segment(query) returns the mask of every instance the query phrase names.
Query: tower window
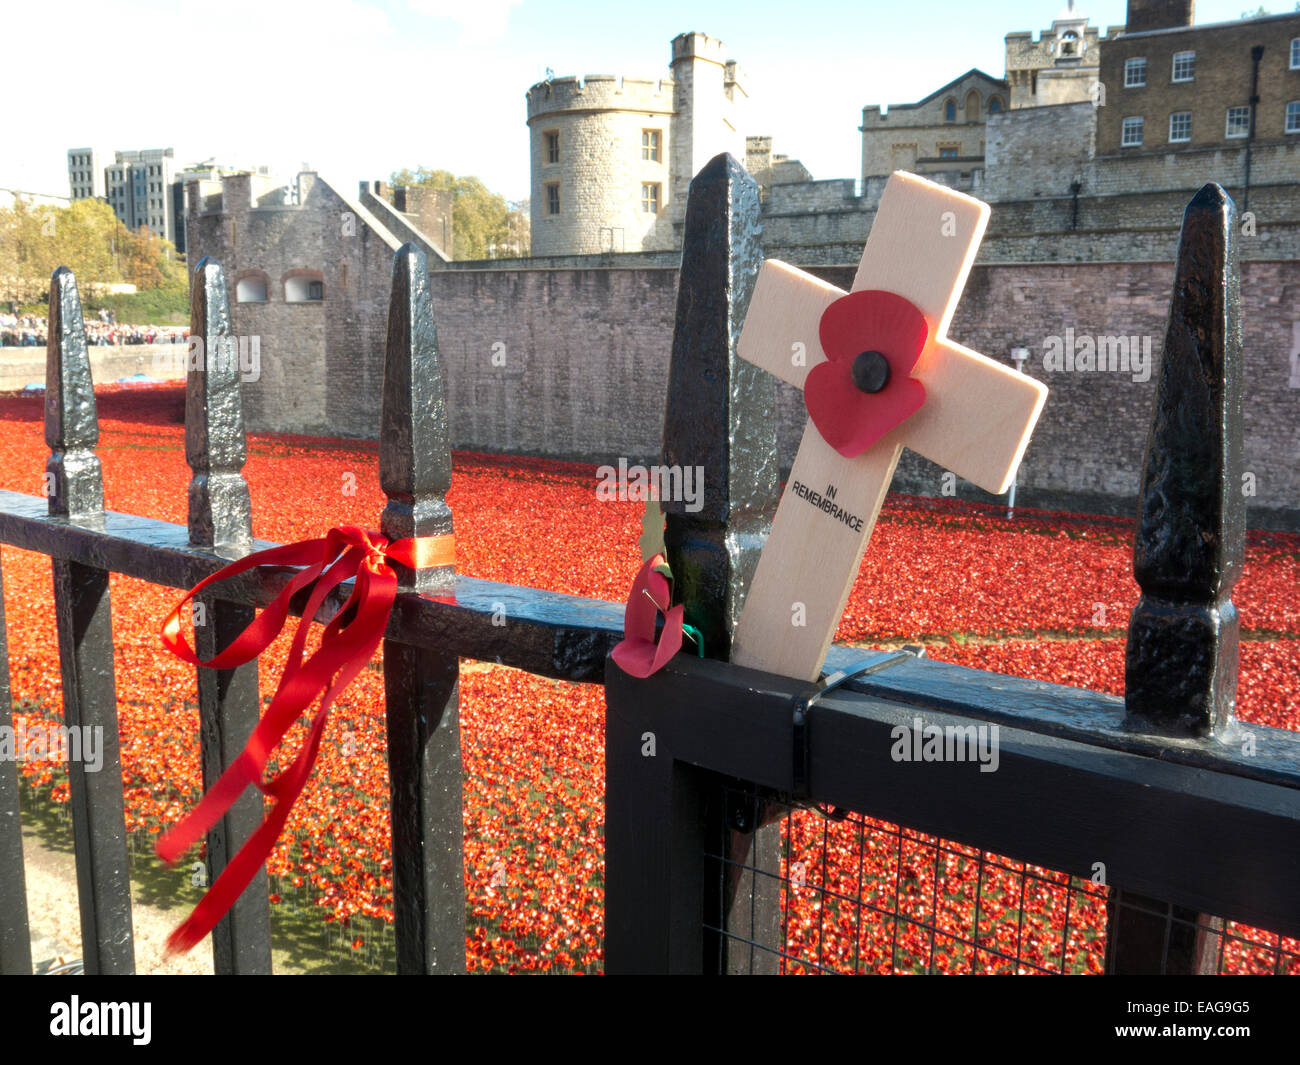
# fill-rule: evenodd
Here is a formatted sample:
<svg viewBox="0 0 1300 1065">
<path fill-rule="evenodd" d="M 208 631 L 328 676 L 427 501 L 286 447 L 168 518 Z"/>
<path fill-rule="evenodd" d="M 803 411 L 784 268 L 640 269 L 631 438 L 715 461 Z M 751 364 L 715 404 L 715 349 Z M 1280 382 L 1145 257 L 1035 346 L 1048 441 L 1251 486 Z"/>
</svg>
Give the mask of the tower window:
<svg viewBox="0 0 1300 1065">
<path fill-rule="evenodd" d="M 643 161 L 660 162 L 661 131 L 657 130 L 643 130 L 642 134 L 641 157 Z"/>
<path fill-rule="evenodd" d="M 545 140 L 547 165 L 559 164 L 560 159 L 560 145 L 559 147 L 560 136 L 558 131 L 548 131 L 544 134 Z"/>
<path fill-rule="evenodd" d="M 1136 57 L 1126 60 L 1125 67 L 1125 79 L 1124 84 L 1126 88 L 1145 87 L 1147 80 L 1147 59 L 1143 57 Z"/>
<path fill-rule="evenodd" d="M 996 114 L 1002 112 L 1003 108 L 1002 102 L 999 97 L 995 96 L 990 99 L 988 107 L 989 114 Z"/>
<path fill-rule="evenodd" d="M 1192 51 L 1174 53 L 1172 80 L 1176 82 L 1190 82 L 1194 80 L 1195 70 L 1195 59 L 1196 53 Z"/>
<path fill-rule="evenodd" d="M 546 185 L 547 199 L 547 214 L 554 216 L 560 214 L 560 187 L 558 183 L 554 183 Z"/>
<path fill-rule="evenodd" d="M 944 117 L 946 122 L 955 122 L 957 109 L 955 100 L 949 99 L 944 106 Z"/>
<path fill-rule="evenodd" d="M 1143 143 L 1144 121 L 1143 117 L 1131 117 L 1123 119 L 1121 147 L 1141 146 Z"/>
<path fill-rule="evenodd" d="M 660 185 L 656 183 L 645 183 L 641 185 L 642 207 L 644 213 L 657 214 L 659 210 L 660 196 Z"/>
</svg>

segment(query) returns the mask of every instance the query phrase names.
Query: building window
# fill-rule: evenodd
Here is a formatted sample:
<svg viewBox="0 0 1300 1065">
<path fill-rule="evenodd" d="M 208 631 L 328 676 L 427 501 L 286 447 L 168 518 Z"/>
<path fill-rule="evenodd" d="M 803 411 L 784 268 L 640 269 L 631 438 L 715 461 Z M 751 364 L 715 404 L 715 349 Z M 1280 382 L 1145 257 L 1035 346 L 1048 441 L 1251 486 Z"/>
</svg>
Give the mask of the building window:
<svg viewBox="0 0 1300 1065">
<path fill-rule="evenodd" d="M 1291 134 L 1296 133 L 1300 133 L 1300 101 L 1292 101 L 1287 104 L 1286 117 L 1286 133 Z"/>
<path fill-rule="evenodd" d="M 644 213 L 657 214 L 659 210 L 660 194 L 660 185 L 656 183 L 645 183 L 641 185 L 642 208 Z"/>
<path fill-rule="evenodd" d="M 560 186 L 557 184 L 549 184 L 546 186 L 547 198 L 547 213 L 552 216 L 560 214 Z"/>
<path fill-rule="evenodd" d="M 283 282 L 285 302 L 291 303 L 306 302 L 318 302 L 323 300 L 323 280 L 317 275 L 312 277 L 313 271 L 303 274 L 296 274 L 286 277 Z"/>
<path fill-rule="evenodd" d="M 1194 80 L 1195 68 L 1195 59 L 1196 53 L 1192 51 L 1174 53 L 1172 80 L 1176 82 L 1190 82 Z"/>
<path fill-rule="evenodd" d="M 266 302 L 268 298 L 268 286 L 265 277 L 248 277 L 238 281 L 236 287 L 236 298 L 238 303 L 251 303 Z"/>
<path fill-rule="evenodd" d="M 1174 143 L 1187 142 L 1191 140 L 1192 128 L 1192 112 L 1179 112 L 1171 114 L 1169 128 L 1169 142 Z"/>
<path fill-rule="evenodd" d="M 1147 80 L 1147 59 L 1143 57 L 1137 57 L 1126 60 L 1125 67 L 1125 79 L 1124 84 L 1126 88 L 1145 87 Z"/>
<path fill-rule="evenodd" d="M 1226 138 L 1241 138 L 1249 135 L 1250 121 L 1250 106 L 1245 106 L 1227 108 L 1225 134 Z"/>
<path fill-rule="evenodd" d="M 955 122 L 957 109 L 955 100 L 949 98 L 944 105 L 944 118 L 946 122 Z"/>
<path fill-rule="evenodd" d="M 1076 49 L 1077 49 L 1078 37 L 1077 33 L 1073 31 L 1066 31 L 1062 36 L 1061 50 L 1060 53 L 1063 56 L 1073 56 L 1077 54 Z"/>
<path fill-rule="evenodd" d="M 994 114 L 1002 112 L 1003 108 L 1002 102 L 999 97 L 995 96 L 990 99 L 988 107 L 989 114 Z"/>
<path fill-rule="evenodd" d="M 544 134 L 546 147 L 547 165 L 559 164 L 560 159 L 560 149 L 559 144 L 560 136 L 558 131 L 549 131 Z"/>
<path fill-rule="evenodd" d="M 944 147 L 939 149 L 939 159 L 953 159 L 957 158 L 957 149 L 952 147 Z"/>
<path fill-rule="evenodd" d="M 1300 38 L 1290 40 L 1290 58 L 1289 65 L 1290 69 L 1295 70 L 1300 69 Z"/>
<path fill-rule="evenodd" d="M 1140 117 L 1132 117 L 1123 119 L 1121 147 L 1141 146 L 1143 142 L 1144 119 Z"/>
<path fill-rule="evenodd" d="M 641 157 L 643 161 L 660 162 L 660 154 L 661 132 L 657 130 L 642 130 Z"/>
</svg>

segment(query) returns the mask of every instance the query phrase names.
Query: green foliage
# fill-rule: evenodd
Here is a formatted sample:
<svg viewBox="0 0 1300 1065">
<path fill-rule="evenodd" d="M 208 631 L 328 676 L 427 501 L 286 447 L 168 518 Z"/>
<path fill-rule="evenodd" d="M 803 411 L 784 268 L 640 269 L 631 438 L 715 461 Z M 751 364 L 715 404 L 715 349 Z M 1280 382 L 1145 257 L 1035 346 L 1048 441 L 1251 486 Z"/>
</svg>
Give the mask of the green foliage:
<svg viewBox="0 0 1300 1065">
<path fill-rule="evenodd" d="M 98 199 L 79 200 L 66 207 L 30 204 L 19 199 L 12 208 L 0 209 L 0 299 L 31 302 L 40 299 L 48 292 L 49 277 L 58 266 L 67 266 L 77 275 L 85 299 L 92 283 L 130 282 L 145 290 L 186 286 L 185 266 L 176 260 L 172 245 L 153 236 L 144 228 L 132 234 L 117 219 L 110 205 Z"/>
<path fill-rule="evenodd" d="M 189 295 L 184 283 L 180 285 L 146 290 L 131 294 L 112 294 L 85 299 L 82 309 L 89 315 L 103 307 L 112 311 L 117 322 L 135 324 L 174 325 L 188 324 L 189 318 Z"/>
<path fill-rule="evenodd" d="M 471 176 L 459 177 L 448 171 L 431 169 L 421 166 L 414 171 L 406 169 L 392 173 L 390 180 L 394 186 L 420 186 L 453 192 L 453 252 L 456 259 L 467 260 L 528 254 L 528 222 L 526 205 L 509 204 L 501 195 L 490 191 L 479 178 Z"/>
</svg>

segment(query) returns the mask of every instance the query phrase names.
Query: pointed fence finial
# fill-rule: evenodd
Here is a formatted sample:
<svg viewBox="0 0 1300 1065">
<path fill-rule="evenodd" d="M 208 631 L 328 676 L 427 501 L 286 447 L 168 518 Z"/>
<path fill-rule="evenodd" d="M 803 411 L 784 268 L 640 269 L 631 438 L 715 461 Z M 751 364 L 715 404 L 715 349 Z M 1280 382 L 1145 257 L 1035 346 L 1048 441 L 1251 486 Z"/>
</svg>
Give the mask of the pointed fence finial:
<svg viewBox="0 0 1300 1065">
<path fill-rule="evenodd" d="M 233 337 L 222 266 L 206 256 L 196 266 L 191 281 L 190 324 L 185 419 L 186 459 L 193 473 L 188 490 L 188 529 L 191 543 L 197 546 L 243 546 L 251 541 L 251 504 L 249 488 L 242 472 L 247 453 L 242 411 L 241 376 L 260 361 L 260 337 Z"/>
<path fill-rule="evenodd" d="M 46 464 L 45 490 L 50 514 L 75 518 L 102 516 L 104 504 L 101 464 L 93 450 L 99 439 L 97 414 L 80 301 L 75 276 L 67 267 L 58 267 L 51 276 L 47 344 L 45 406 L 45 439 L 52 452 Z"/>
<path fill-rule="evenodd" d="M 674 599 L 685 605 L 685 621 L 700 631 L 708 657 L 726 659 L 747 586 L 777 503 L 776 385 L 772 376 L 738 357 L 736 346 L 761 262 L 758 185 L 732 156 L 723 153 L 710 161 L 691 182 L 685 220 L 683 250 L 663 438 L 664 466 L 700 478 L 696 500 L 668 499 L 660 501 L 666 516 L 665 544 L 674 579 Z"/>
<path fill-rule="evenodd" d="M 451 484 L 451 461 L 444 378 L 438 348 L 425 253 L 409 242 L 395 253 L 386 344 L 379 455 L 381 486 L 388 500 L 381 515 L 381 531 L 392 540 L 414 537 L 450 537 L 453 532 L 452 513 L 444 497 Z M 401 589 L 425 592 L 449 591 L 455 584 L 454 565 L 437 565 L 414 571 L 396 566 Z"/>
<path fill-rule="evenodd" d="M 1245 527 L 1242 341 L 1235 204 L 1219 184 L 1206 184 L 1186 208 L 1142 482 L 1135 545 L 1134 573 L 1143 593 L 1130 622 L 1126 666 L 1126 705 L 1130 727 L 1179 736 L 1203 736 L 1223 729 L 1231 718 L 1237 686 L 1239 619 L 1230 594 L 1244 566 Z"/>
</svg>

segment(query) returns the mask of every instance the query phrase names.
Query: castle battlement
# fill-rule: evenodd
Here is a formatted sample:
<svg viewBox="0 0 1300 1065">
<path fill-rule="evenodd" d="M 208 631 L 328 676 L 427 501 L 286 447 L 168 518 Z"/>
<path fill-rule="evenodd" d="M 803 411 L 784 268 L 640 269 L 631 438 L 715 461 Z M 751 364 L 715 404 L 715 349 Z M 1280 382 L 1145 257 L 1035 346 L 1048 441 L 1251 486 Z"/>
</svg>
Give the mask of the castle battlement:
<svg viewBox="0 0 1300 1065">
<path fill-rule="evenodd" d="M 653 79 L 606 75 L 588 75 L 584 77 L 563 77 L 535 84 L 526 93 L 528 121 L 540 116 L 570 111 L 636 111 L 670 114 L 674 111 L 674 82 L 672 78 Z"/>
<path fill-rule="evenodd" d="M 691 32 L 678 35 L 672 42 L 672 62 L 690 58 L 715 62 L 721 65 L 726 65 L 725 46 L 722 41 L 702 33 Z"/>
</svg>

